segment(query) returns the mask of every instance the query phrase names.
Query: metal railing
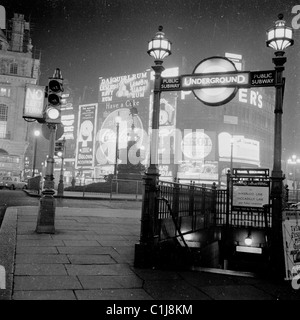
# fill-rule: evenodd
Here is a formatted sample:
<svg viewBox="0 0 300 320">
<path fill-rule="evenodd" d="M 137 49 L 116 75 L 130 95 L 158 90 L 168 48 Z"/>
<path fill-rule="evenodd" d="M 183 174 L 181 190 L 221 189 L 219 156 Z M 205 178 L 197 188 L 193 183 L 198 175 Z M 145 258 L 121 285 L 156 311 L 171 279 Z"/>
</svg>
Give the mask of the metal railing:
<svg viewBox="0 0 300 320">
<path fill-rule="evenodd" d="M 265 228 L 271 226 L 271 216 L 270 207 L 268 204 L 259 210 L 251 210 L 248 208 L 241 210 L 231 210 L 231 200 L 227 193 L 227 189 L 217 189 L 214 183 L 211 188 L 198 186 L 193 183 L 189 184 L 184 184 L 159 181 L 159 192 L 158 199 L 163 199 L 163 201 L 158 201 L 158 219 L 160 220 L 172 218 L 168 206 L 168 204 L 174 215 L 178 219 L 178 223 L 182 226 L 187 217 L 191 217 L 189 225 L 189 232 L 206 228 L 213 226 L 219 226 L 244 227 Z"/>
<path fill-rule="evenodd" d="M 100 178 L 92 178 L 76 181 L 76 184 L 73 186 L 74 190 L 84 198 L 89 197 L 96 198 L 107 197 L 111 200 L 121 198 L 131 200 L 129 199 L 141 200 L 142 196 L 142 188 L 143 180 L 119 179 L 114 178 L 109 181 L 106 181 L 104 176 Z M 98 183 L 102 183 L 102 185 L 97 185 Z"/>
<path fill-rule="evenodd" d="M 158 225 L 157 232 L 161 240 L 170 237 L 177 237 L 191 233 L 201 229 L 208 228 L 215 225 L 216 221 L 215 217 L 216 187 L 210 188 L 196 186 L 194 183 L 190 184 L 184 184 L 161 181 L 159 181 L 158 186 L 157 208 L 158 212 L 157 221 Z M 179 228 L 181 232 L 177 232 Z"/>
<path fill-rule="evenodd" d="M 142 198 L 142 187 L 143 181 L 141 180 L 120 179 L 115 179 L 115 178 L 111 180 L 111 186 L 110 199 L 112 199 L 114 194 L 115 196 L 120 194 L 129 196 L 138 200 Z"/>
</svg>

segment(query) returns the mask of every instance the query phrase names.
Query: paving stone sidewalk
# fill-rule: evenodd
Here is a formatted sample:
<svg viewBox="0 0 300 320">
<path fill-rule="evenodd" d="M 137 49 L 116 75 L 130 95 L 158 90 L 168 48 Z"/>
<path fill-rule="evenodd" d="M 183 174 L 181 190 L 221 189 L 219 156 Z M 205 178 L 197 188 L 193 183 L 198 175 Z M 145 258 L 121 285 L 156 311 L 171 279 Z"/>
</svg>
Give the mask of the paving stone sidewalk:
<svg viewBox="0 0 300 320">
<path fill-rule="evenodd" d="M 294 290 L 288 282 L 273 283 L 263 279 L 237 276 L 236 275 L 206 272 L 141 269 L 134 267 L 134 245 L 139 242 L 140 226 L 140 210 L 116 209 L 89 209 L 57 207 L 55 220 L 56 234 L 35 234 L 38 207 L 14 207 L 7 209 L 0 232 L 0 265 L 4 265 L 7 273 L 6 290 L 0 290 L 0 299 L 23 300 L 179 300 L 272 300 L 280 299 L 287 300 L 300 300 L 300 290 Z"/>
</svg>

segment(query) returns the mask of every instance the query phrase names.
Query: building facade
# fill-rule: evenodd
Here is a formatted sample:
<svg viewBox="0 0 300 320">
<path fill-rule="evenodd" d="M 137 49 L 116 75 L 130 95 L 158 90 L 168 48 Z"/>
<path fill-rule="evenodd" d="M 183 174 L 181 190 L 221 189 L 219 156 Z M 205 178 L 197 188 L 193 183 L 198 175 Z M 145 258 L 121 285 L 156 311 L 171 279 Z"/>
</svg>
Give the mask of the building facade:
<svg viewBox="0 0 300 320">
<path fill-rule="evenodd" d="M 26 22 L 23 14 L 14 14 L 13 18 L 6 23 L 6 29 L 0 29 L 0 175 L 15 175 L 24 178 L 25 162 L 25 154 L 28 147 L 30 138 L 28 133 L 29 127 L 29 123 L 23 119 L 23 110 L 25 95 L 25 88 L 26 84 L 38 84 L 40 69 L 40 57 L 36 58 L 33 51 L 33 47 L 30 36 L 30 24 Z"/>
<path fill-rule="evenodd" d="M 168 180 L 180 179 L 181 182 L 188 183 L 192 180 L 198 183 L 209 185 L 214 182 L 225 186 L 227 170 L 231 168 L 271 168 L 272 164 L 274 127 L 274 105 L 275 101 L 274 88 L 259 88 L 238 89 L 235 97 L 229 102 L 223 105 L 215 107 L 205 105 L 196 98 L 192 91 L 165 91 L 161 93 L 159 144 L 158 148 L 160 179 Z M 147 166 L 150 158 L 150 141 L 151 135 L 153 75 L 149 70 L 144 72 L 116 77 L 100 78 L 99 87 L 99 98 L 97 103 L 79 106 L 77 142 L 75 169 L 88 177 L 98 178 L 115 172 L 115 163 L 122 164 L 128 157 L 122 153 L 128 152 L 129 135 L 134 127 L 139 160 Z M 168 77 L 177 76 L 179 72 L 179 67 L 172 70 L 165 69 L 163 76 Z M 120 117 L 119 131 L 117 131 L 116 117 Z M 134 118 L 131 111 L 134 106 L 136 114 Z"/>
<path fill-rule="evenodd" d="M 272 164 L 274 128 L 274 95 L 270 89 L 255 88 L 247 89 L 239 89 L 234 99 L 224 105 L 216 107 L 206 106 L 193 96 L 193 92 L 183 93 L 177 102 L 177 128 L 181 130 L 183 137 L 192 137 L 192 139 L 185 139 L 186 150 L 177 145 L 177 149 L 183 150 L 184 156 L 179 163 L 176 176 L 182 180 L 194 180 L 204 183 L 219 182 L 219 184 L 225 184 L 227 171 L 232 168 L 271 168 Z M 192 133 L 183 134 L 187 129 L 191 129 Z M 194 156 L 191 155 L 194 150 Z"/>
</svg>

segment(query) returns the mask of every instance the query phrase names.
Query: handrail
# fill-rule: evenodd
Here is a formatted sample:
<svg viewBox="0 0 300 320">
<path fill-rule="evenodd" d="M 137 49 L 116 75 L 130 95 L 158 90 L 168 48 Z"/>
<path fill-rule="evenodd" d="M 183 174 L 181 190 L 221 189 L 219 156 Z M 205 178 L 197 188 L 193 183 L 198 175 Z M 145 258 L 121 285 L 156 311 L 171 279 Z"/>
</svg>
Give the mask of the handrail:
<svg viewBox="0 0 300 320">
<path fill-rule="evenodd" d="M 190 248 L 187 244 L 181 231 L 177 223 L 176 217 L 174 216 L 173 211 L 168 200 L 164 197 L 160 197 L 156 199 L 159 200 L 161 200 L 165 202 L 171 215 L 173 223 L 174 223 L 176 231 L 177 231 L 183 242 L 185 246 L 188 250 L 190 253 Z M 178 237 L 177 235 L 176 237 Z"/>
</svg>

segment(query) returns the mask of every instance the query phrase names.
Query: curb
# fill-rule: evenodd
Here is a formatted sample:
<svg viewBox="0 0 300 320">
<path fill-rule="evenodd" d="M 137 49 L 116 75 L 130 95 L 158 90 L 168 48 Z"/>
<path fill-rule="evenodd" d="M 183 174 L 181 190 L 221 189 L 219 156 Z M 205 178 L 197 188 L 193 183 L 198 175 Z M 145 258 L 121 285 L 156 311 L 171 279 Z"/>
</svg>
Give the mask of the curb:
<svg viewBox="0 0 300 320">
<path fill-rule="evenodd" d="M 17 208 L 7 208 L 2 223 L 0 230 L 0 265 L 5 268 L 5 277 L 6 289 L 0 289 L 0 300 L 11 300 L 13 287 L 14 265 L 15 259 L 17 226 L 17 219 L 18 215 Z"/>
<path fill-rule="evenodd" d="M 142 200 L 143 199 L 124 198 L 112 198 L 105 196 L 94 197 L 84 196 L 60 196 L 54 195 L 54 198 L 59 199 L 63 198 L 64 199 L 70 199 L 89 200 L 100 200 L 119 201 L 130 201 L 141 202 Z M 30 190 L 23 190 L 27 195 L 32 197 L 36 197 L 40 198 L 41 196 L 42 195 L 34 192 L 30 192 Z"/>
</svg>

